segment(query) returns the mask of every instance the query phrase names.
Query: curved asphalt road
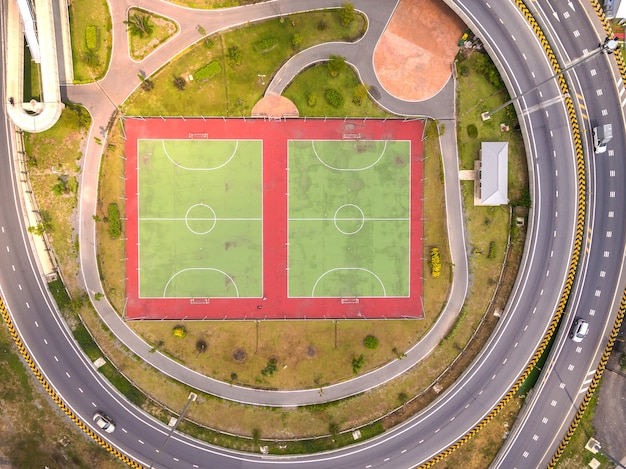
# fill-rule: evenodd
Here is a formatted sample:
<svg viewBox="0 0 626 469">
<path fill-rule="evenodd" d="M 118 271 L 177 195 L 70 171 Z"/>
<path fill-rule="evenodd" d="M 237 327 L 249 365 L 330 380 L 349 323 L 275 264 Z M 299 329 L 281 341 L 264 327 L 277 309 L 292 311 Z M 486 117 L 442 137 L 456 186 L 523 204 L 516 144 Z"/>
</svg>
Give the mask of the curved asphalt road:
<svg viewBox="0 0 626 469">
<path fill-rule="evenodd" d="M 2 291 L 24 338 L 41 368 L 65 400 L 88 422 L 96 407 L 114 415 L 120 429 L 109 438 L 116 446 L 147 464 L 157 456 L 158 467 L 249 467 L 255 462 L 261 464 L 298 466 L 305 462 L 308 467 L 336 467 L 341 464 L 351 467 L 409 467 L 427 459 L 457 439 L 487 413 L 515 380 L 539 342 L 554 309 L 567 266 L 573 229 L 575 190 L 572 150 L 565 111 L 558 100 L 548 106 L 549 116 L 544 111 L 525 114 L 522 125 L 528 143 L 535 191 L 535 214 L 531 224 L 531 241 L 525 256 L 532 266 L 532 276 L 528 270 L 520 276 L 509 306 L 489 344 L 460 380 L 430 407 L 412 419 L 378 438 L 357 446 L 321 455 L 275 459 L 254 455 L 242 455 L 193 441 L 186 436 L 176 435 L 158 455 L 155 450 L 165 439 L 165 427 L 125 404 L 84 360 L 67 335 L 66 329 L 57 320 L 45 298 L 40 279 L 33 279 L 33 263 L 23 230 L 15 221 L 16 213 L 6 209 L 0 215 L 0 250 L 5 268 L 0 272 Z M 512 80 L 510 84 L 515 92 L 524 91 L 552 74 L 539 46 L 516 9 L 507 3 L 494 5 L 487 11 L 480 2 L 466 1 L 460 11 L 493 47 L 492 51 Z M 7 172 L 3 172 L 2 194 L 8 201 L 16 194 Z M 522 109 L 531 109 L 547 99 L 545 95 L 528 97 L 521 102 Z M 548 84 L 541 89 L 558 96 L 557 88 Z M 552 196 L 555 190 L 559 191 L 559 197 Z M 64 334 L 54 332 L 60 327 Z"/>
</svg>

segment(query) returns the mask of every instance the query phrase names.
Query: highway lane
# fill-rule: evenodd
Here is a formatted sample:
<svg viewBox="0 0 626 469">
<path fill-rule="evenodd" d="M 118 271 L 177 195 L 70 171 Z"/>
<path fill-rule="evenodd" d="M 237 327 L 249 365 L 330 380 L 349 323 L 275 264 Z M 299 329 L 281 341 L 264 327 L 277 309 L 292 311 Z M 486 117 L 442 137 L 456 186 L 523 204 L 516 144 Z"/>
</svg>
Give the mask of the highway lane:
<svg viewBox="0 0 626 469">
<path fill-rule="evenodd" d="M 541 467 L 548 463 L 568 428 L 589 385 L 610 334 L 626 279 L 623 272 L 626 229 L 623 216 L 626 193 L 623 183 L 626 168 L 624 126 L 624 120 L 617 83 L 621 83 L 621 79 L 609 62 L 611 57 L 597 56 L 579 65 L 568 74 L 580 106 L 584 131 L 589 172 L 589 205 L 588 234 L 584 270 L 578 277 L 570 307 L 559 336 L 536 388 L 506 444 L 494 462 L 493 467 Z M 539 20 L 544 22 L 545 30 L 551 32 L 551 42 L 557 45 L 556 52 L 564 64 L 595 49 L 605 34 L 593 27 L 592 18 L 578 2 L 576 6 L 544 2 L 536 3 Z M 613 123 L 614 136 L 605 154 L 594 155 L 591 139 L 591 127 L 606 123 Z M 582 317 L 590 323 L 590 334 L 580 343 L 575 343 L 566 336 L 574 317 Z M 547 21 L 555 13 L 562 19 L 547 26 Z"/>
<path fill-rule="evenodd" d="M 272 464 L 299 466 L 306 462 L 307 467 L 335 467 L 340 463 L 355 467 L 371 464 L 393 467 L 408 467 L 433 455 L 460 436 L 468 428 L 490 410 L 498 397 L 503 395 L 522 369 L 535 347 L 554 307 L 562 279 L 557 272 L 566 270 L 570 243 L 562 241 L 560 232 L 558 242 L 554 241 L 553 231 L 567 225 L 568 203 L 572 198 L 571 181 L 562 183 L 573 171 L 566 158 L 540 158 L 536 155 L 552 155 L 555 151 L 566 156 L 571 145 L 567 135 L 557 132 L 549 136 L 550 127 L 564 129 L 568 128 L 564 112 L 558 113 L 559 102 L 553 105 L 557 110 L 549 116 L 539 112 L 531 112 L 523 119 L 524 133 L 535 143 L 530 150 L 531 159 L 537 167 L 533 169 L 534 183 L 539 195 L 536 201 L 536 217 L 532 224 L 532 231 L 539 241 L 534 249 L 527 252 L 535 267 L 531 276 L 527 271 L 520 279 L 512 306 L 525 314 L 506 314 L 489 346 L 459 382 L 434 405 L 407 423 L 368 443 L 322 456 L 309 456 L 277 461 L 264 459 Z M 147 424 L 148 418 L 130 407 L 118 403 L 119 397 L 115 392 L 99 390 L 101 383 L 98 374 L 67 352 L 68 343 L 52 344 L 67 353 L 70 360 L 63 360 L 63 364 L 74 368 L 55 367 L 53 356 L 45 346 L 38 356 L 48 354 L 49 362 L 39 361 L 61 393 L 80 414 L 88 418 L 94 407 L 92 393 L 99 398 L 95 406 L 113 415 L 121 429 L 114 434 L 113 442 L 147 463 L 164 437 L 164 427 L 154 422 Z M 533 74 L 527 73 L 528 64 L 519 57 L 537 55 L 538 43 L 529 40 L 524 44 L 517 43 L 508 30 L 520 31 L 519 39 L 525 30 L 524 19 L 503 5 L 501 10 L 494 11 L 496 16 L 482 17 L 472 8 L 474 19 L 490 29 L 489 37 L 484 30 L 483 35 L 495 41 L 498 56 L 521 90 L 551 73 L 546 63 L 539 60 L 532 65 Z M 215 454 L 208 456 L 205 449 L 188 445 L 192 441 L 182 436 L 172 439 L 159 458 L 159 465 L 170 467 L 191 467 L 199 462 L 222 467 L 246 467 L 263 458 L 250 455 L 245 457 L 248 463 Z M 11 296 L 18 280 L 2 276 L 2 283 L 14 316 L 22 315 L 13 305 L 19 304 L 20 297 Z M 44 302 L 35 306 L 42 320 L 49 320 L 50 311 Z M 559 171 L 562 176 L 542 179 L 540 166 L 545 164 L 549 174 Z M 540 214 L 555 213 L 562 209 L 558 225 Z M 529 96 L 522 105 L 537 106 L 543 97 Z M 15 250 L 23 249 L 23 237 L 16 237 L 12 245 Z M 89 390 L 90 395 L 81 400 L 77 386 Z M 549 193 L 555 187 L 563 193 L 554 201 Z M 27 343 L 43 342 L 40 337 L 34 334 Z M 553 285 L 549 288 L 544 282 L 547 271 Z M 26 272 L 23 280 L 33 283 Z M 506 55 L 515 53 L 516 61 Z M 41 329 L 31 324 L 27 329 Z M 83 386 L 81 379 L 92 384 Z M 546 85 L 546 92 L 555 90 Z M 80 368 L 88 370 L 81 375 Z M 506 17 L 504 24 L 498 20 Z M 559 254 L 550 256 L 551 251 Z"/>
</svg>

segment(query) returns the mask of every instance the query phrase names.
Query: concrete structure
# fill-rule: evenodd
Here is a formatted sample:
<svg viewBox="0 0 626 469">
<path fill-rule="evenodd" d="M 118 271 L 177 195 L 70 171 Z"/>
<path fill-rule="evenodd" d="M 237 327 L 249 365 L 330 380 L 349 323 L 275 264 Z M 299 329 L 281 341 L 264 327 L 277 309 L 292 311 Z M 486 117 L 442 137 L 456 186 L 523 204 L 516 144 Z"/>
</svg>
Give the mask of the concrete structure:
<svg viewBox="0 0 626 469">
<path fill-rule="evenodd" d="M 608 18 L 626 18 L 626 0 L 604 0 L 604 9 L 605 13 Z"/>
<path fill-rule="evenodd" d="M 8 71 L 6 79 L 7 114 L 16 126 L 28 132 L 41 132 L 50 128 L 58 121 L 64 106 L 61 100 L 54 13 L 52 0 L 34 0 L 36 23 L 28 25 L 23 20 L 18 4 L 15 0 L 10 0 L 7 6 L 7 19 L 6 52 L 5 63 Z M 42 92 L 42 102 L 23 102 L 23 74 L 24 66 L 23 43 L 26 32 L 24 26 L 36 28 L 41 60 L 40 64 Z M 69 28 L 68 24 L 63 23 L 58 26 L 64 28 Z M 64 9 L 68 5 L 64 2 Z M 68 19 L 66 15 L 62 20 Z M 69 39 L 69 34 L 64 35 Z M 71 63 L 65 65 L 71 67 Z"/>
<path fill-rule="evenodd" d="M 480 205 L 490 206 L 503 205 L 508 204 L 508 142 L 482 142 L 480 160 Z"/>
</svg>

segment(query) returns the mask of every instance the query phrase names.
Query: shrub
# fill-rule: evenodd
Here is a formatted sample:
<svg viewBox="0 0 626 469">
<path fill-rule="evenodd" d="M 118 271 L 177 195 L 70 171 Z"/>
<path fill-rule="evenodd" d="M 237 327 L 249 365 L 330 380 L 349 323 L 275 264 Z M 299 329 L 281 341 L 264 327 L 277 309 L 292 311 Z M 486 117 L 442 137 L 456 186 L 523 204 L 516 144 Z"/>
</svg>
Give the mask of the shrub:
<svg viewBox="0 0 626 469">
<path fill-rule="evenodd" d="M 184 325 L 178 325 L 173 328 L 173 336 L 177 338 L 182 338 L 186 337 L 187 333 L 186 329 Z"/>
<path fill-rule="evenodd" d="M 371 335 L 367 335 L 364 339 L 363 343 L 366 348 L 369 349 L 373 350 L 379 347 L 379 341 L 376 336 Z"/>
<path fill-rule="evenodd" d="M 121 227 L 120 212 L 117 203 L 111 203 L 108 207 L 109 234 L 113 239 L 117 238 L 121 236 Z"/>
<path fill-rule="evenodd" d="M 242 53 L 241 49 L 237 46 L 236 45 L 228 48 L 227 55 L 230 60 L 236 65 L 240 65 L 242 60 Z"/>
<path fill-rule="evenodd" d="M 296 50 L 299 49 L 303 41 L 302 35 L 298 33 L 294 33 L 291 38 L 291 42 L 292 48 Z"/>
<path fill-rule="evenodd" d="M 277 359 L 275 358 L 270 358 L 266 366 L 262 371 L 261 369 L 261 374 L 264 376 L 273 376 L 273 374 L 277 369 Z"/>
<path fill-rule="evenodd" d="M 364 356 L 365 355 L 361 354 L 357 357 L 353 357 L 352 360 L 352 370 L 354 374 L 356 374 L 363 368 L 365 361 Z"/>
<path fill-rule="evenodd" d="M 262 53 L 268 52 L 270 50 L 276 45 L 278 41 L 276 37 L 268 36 L 261 39 L 254 44 L 254 48 L 255 52 Z"/>
<path fill-rule="evenodd" d="M 325 91 L 325 98 L 328 103 L 329 104 L 334 107 L 337 108 L 341 107 L 344 103 L 344 98 L 337 90 L 330 88 Z"/>
<path fill-rule="evenodd" d="M 467 133 L 470 138 L 475 139 L 478 135 L 478 130 L 475 124 L 469 124 L 467 127 Z"/>
<path fill-rule="evenodd" d="M 93 25 L 88 25 L 85 32 L 86 38 L 86 43 L 87 49 L 92 50 L 98 50 L 98 27 Z"/>
<path fill-rule="evenodd" d="M 441 273 L 441 261 L 439 252 L 438 248 L 435 247 L 431 249 L 430 260 L 429 264 L 431 268 L 431 274 L 433 278 L 439 277 Z"/>
<path fill-rule="evenodd" d="M 363 83 L 359 83 L 361 84 L 357 85 L 354 91 L 353 98 L 353 103 L 357 105 L 361 105 L 363 101 L 367 96 L 369 87 Z"/>
<path fill-rule="evenodd" d="M 207 80 L 211 79 L 221 73 L 221 64 L 217 61 L 213 61 L 205 65 L 197 71 L 195 72 L 194 77 L 197 80 Z"/>
<path fill-rule="evenodd" d="M 312 93 L 308 93 L 307 96 L 307 102 L 308 106 L 313 107 L 316 105 L 317 99 L 316 95 Z"/>
</svg>

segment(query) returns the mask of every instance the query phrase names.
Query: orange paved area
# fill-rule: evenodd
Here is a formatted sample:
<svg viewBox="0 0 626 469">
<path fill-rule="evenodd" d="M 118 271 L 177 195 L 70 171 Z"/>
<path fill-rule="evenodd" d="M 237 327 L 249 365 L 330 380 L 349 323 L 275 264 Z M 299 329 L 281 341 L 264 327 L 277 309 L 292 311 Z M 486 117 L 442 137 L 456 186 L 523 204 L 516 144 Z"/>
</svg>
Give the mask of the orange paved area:
<svg viewBox="0 0 626 469">
<path fill-rule="evenodd" d="M 444 86 L 451 74 L 452 63 L 458 51 L 458 41 L 467 27 L 445 4 L 438 0 L 401 0 L 374 53 L 374 66 L 380 82 L 387 91 L 396 97 L 412 101 L 424 100 L 433 96 Z"/>
<path fill-rule="evenodd" d="M 269 95 L 264 97 L 256 103 L 251 111 L 251 116 L 265 115 L 268 117 L 281 117 L 285 115 L 299 116 L 298 110 L 295 105 L 288 98 L 277 95 Z"/>
</svg>

